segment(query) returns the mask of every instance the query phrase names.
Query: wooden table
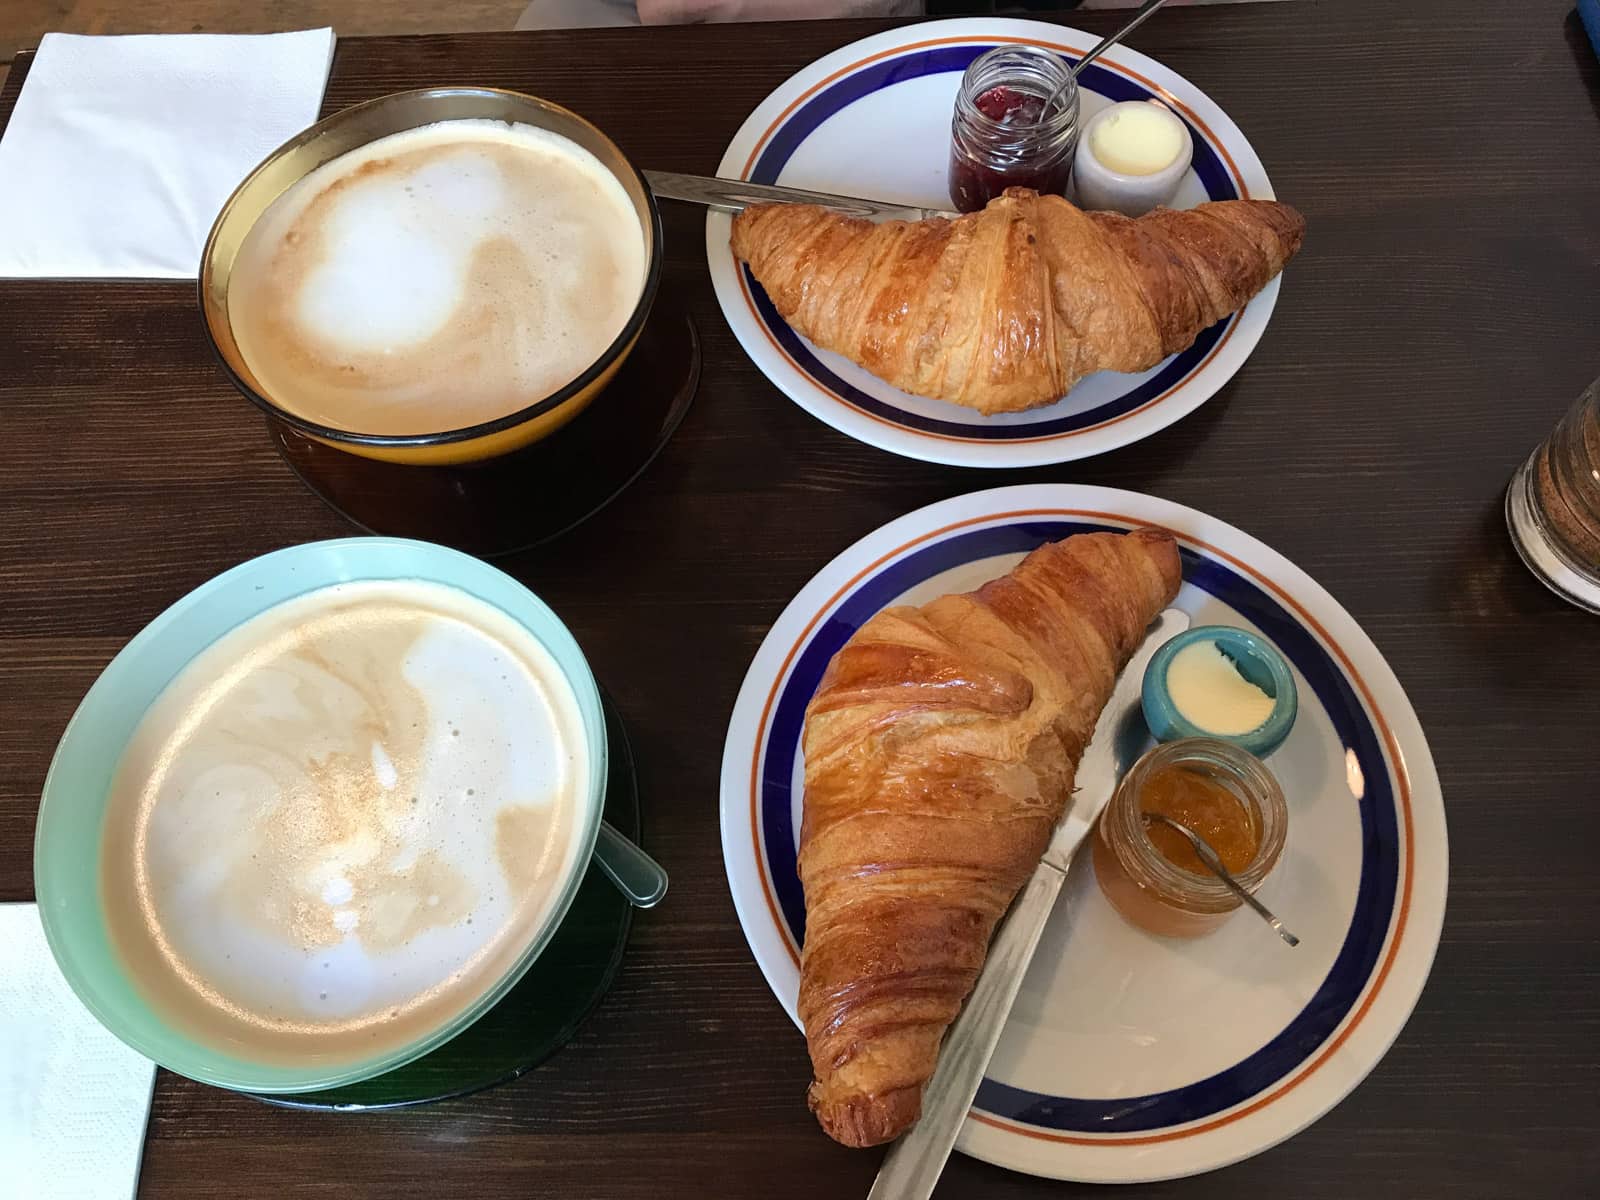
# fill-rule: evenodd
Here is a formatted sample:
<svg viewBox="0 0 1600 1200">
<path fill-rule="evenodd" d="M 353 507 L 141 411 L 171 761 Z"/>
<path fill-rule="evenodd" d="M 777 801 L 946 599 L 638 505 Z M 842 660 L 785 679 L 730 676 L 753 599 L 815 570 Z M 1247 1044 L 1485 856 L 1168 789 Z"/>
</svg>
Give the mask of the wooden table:
<svg viewBox="0 0 1600 1200">
<path fill-rule="evenodd" d="M 657 464 L 598 519 L 510 567 L 567 618 L 630 723 L 641 762 L 648 844 L 674 875 L 669 902 L 639 920 L 615 989 L 571 1045 L 520 1082 L 455 1102 L 387 1115 L 333 1116 L 282 1110 L 161 1073 L 143 1168 L 142 1196 L 862 1196 L 880 1156 L 832 1145 L 805 1112 L 806 1053 L 745 948 L 724 881 L 716 818 L 720 748 L 736 687 L 769 622 L 828 557 L 885 521 L 933 500 L 1006 482 L 1077 481 L 1141 489 L 1209 511 L 1272 544 L 1330 588 L 1372 635 L 1406 686 L 1431 741 L 1449 805 L 1453 875 L 1449 914 L 1431 982 L 1394 1050 L 1346 1102 L 1290 1143 L 1216 1175 L 1135 1190 L 1149 1196 L 1572 1197 L 1600 1192 L 1600 943 L 1593 926 L 1600 909 L 1600 622 L 1548 595 L 1512 555 L 1500 515 L 1507 475 L 1600 368 L 1600 70 L 1565 0 L 1479 5 L 1440 0 L 1170 10 L 1139 31 L 1135 42 L 1208 90 L 1249 133 L 1282 196 L 1304 208 L 1312 228 L 1263 343 L 1236 380 L 1199 412 L 1146 442 L 1079 464 L 1007 474 L 926 466 L 853 443 L 806 415 L 765 381 L 730 336 L 705 277 L 699 212 L 668 211 L 669 286 L 703 335 L 706 369 L 695 409 Z M 352 531 L 292 477 L 206 352 L 188 283 L 3 281 L 0 292 L 0 900 L 30 898 L 33 814 L 51 751 L 76 703 L 111 654 L 162 608 L 220 570 L 273 548 Z M 530 90 L 580 110 L 611 131 L 640 164 L 711 173 L 736 125 L 767 91 L 803 64 L 877 26 L 821 22 L 805 25 L 352 40 L 340 44 L 326 108 L 421 84 L 482 83 Z M 957 1158 L 940 1195 L 986 1197 L 1085 1194 Z M 24 55 L 0 99 L 7 115 L 27 70 Z"/>
</svg>

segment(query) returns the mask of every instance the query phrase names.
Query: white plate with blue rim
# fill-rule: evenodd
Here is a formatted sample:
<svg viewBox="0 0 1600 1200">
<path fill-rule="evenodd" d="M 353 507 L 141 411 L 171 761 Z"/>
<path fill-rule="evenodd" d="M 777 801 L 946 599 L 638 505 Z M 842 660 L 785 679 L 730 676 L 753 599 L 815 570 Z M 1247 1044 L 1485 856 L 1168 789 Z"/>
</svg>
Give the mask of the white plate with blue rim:
<svg viewBox="0 0 1600 1200">
<path fill-rule="evenodd" d="M 1295 675 L 1301 710 L 1288 740 L 1266 760 L 1290 800 L 1289 841 L 1260 895 L 1303 940 L 1292 950 L 1245 912 L 1201 940 L 1159 939 L 1123 922 L 1100 895 L 1086 856 L 1075 863 L 957 1145 L 967 1154 L 1029 1174 L 1078 1181 L 1137 1182 L 1200 1173 L 1261 1152 L 1306 1127 L 1351 1091 L 1379 1061 L 1410 1015 L 1431 966 L 1444 914 L 1448 859 L 1443 801 L 1429 749 L 1409 701 L 1381 654 L 1348 613 L 1302 570 L 1250 536 L 1200 512 L 1150 496 L 1080 485 L 1036 485 L 984 491 L 935 504 L 890 523 L 844 551 L 807 584 L 775 622 L 751 665 L 731 717 L 722 770 L 721 829 L 727 874 L 744 933 L 778 1001 L 795 1018 L 805 913 L 796 867 L 803 781 L 800 739 L 805 709 L 830 658 L 869 617 L 884 607 L 969 590 L 1001 574 L 1042 542 L 1092 530 L 1162 525 L 1178 537 L 1185 578 L 1177 603 L 1198 624 L 1232 625 L 1259 632 L 1281 648 Z M 795 1080 L 795 1104 L 802 1105 L 805 1080 Z"/>
<path fill-rule="evenodd" d="M 976 467 L 1019 467 L 1062 462 L 1098 454 L 1147 437 L 1199 407 L 1238 371 L 1262 336 L 1277 299 L 1281 280 L 1275 279 L 1243 309 L 1202 333 L 1192 347 L 1139 374 L 1100 372 L 1086 378 L 1055 404 L 1025 412 L 987 416 L 951 403 L 916 397 L 888 385 L 839 355 L 819 349 L 789 327 L 729 248 L 730 216 L 712 212 L 707 219 L 707 258 L 719 303 L 741 345 L 774 384 L 813 415 L 849 436 L 891 452 L 935 462 Z M 754 110 L 735 135 L 718 168 L 719 176 L 865 197 L 921 207 L 949 208 L 947 173 L 952 110 L 961 75 L 974 58 L 999 44 L 1020 42 L 1046 46 L 1074 59 L 1100 39 L 1068 27 L 1023 20 L 959 19 L 908 26 L 855 42 L 797 72 Z M 1265 172 L 1249 142 L 1223 111 L 1193 84 L 1150 58 L 1125 47 L 1113 48 L 1081 73 L 1082 122 L 1107 103 L 1159 97 L 1187 122 L 1195 159 L 1171 206 L 1183 209 L 1210 200 L 1275 198 Z"/>
</svg>

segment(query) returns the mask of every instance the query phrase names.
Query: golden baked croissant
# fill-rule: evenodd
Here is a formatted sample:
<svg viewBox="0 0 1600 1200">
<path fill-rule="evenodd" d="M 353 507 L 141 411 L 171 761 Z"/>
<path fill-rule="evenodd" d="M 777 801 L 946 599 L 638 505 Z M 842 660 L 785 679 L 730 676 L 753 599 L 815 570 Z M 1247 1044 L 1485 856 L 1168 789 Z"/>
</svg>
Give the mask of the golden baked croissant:
<svg viewBox="0 0 1600 1200">
<path fill-rule="evenodd" d="M 1294 208 L 1271 201 L 1222 201 L 1183 211 L 1159 209 L 1135 220 L 1110 212 L 1083 212 L 1062 198 L 1012 187 L 981 211 L 956 218 L 876 224 L 806 204 L 747 207 L 734 221 L 731 243 L 787 322 L 818 345 L 842 354 L 890 384 L 913 394 L 962 404 L 987 414 L 1021 410 L 1055 402 L 1085 375 L 1098 370 L 1141 372 L 1191 345 L 1202 331 L 1243 305 L 1277 275 L 1300 247 L 1306 222 Z"/>
<path fill-rule="evenodd" d="M 890 1140 L 919 1118 L 923 1086 L 933 1073 L 942 1037 L 977 979 L 995 925 L 1039 861 L 1070 796 L 1077 765 L 1120 671 L 1181 582 L 1175 540 L 1163 530 L 1141 530 L 1128 534 L 1088 533 L 1039 547 L 1010 573 L 971 593 L 945 596 L 924 606 L 888 608 L 871 618 L 833 658 L 808 709 L 804 733 L 804 805 L 798 868 L 807 907 L 799 1002 L 815 1075 L 808 1099 L 824 1130 L 841 1143 L 860 1147 Z"/>
</svg>

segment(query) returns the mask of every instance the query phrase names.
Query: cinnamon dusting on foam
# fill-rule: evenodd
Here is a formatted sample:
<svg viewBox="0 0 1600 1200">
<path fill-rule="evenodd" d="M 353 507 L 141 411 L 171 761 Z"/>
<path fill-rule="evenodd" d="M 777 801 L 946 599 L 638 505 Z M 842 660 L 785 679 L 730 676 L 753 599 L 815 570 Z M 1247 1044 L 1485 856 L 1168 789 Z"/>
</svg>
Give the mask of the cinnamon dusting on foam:
<svg viewBox="0 0 1600 1200">
<path fill-rule="evenodd" d="M 549 654 L 503 613 L 449 588 L 409 582 L 340 585 L 287 602 L 233 631 L 189 663 L 145 715 L 118 769 L 109 802 L 100 878 L 112 940 L 152 1005 L 200 1039 L 262 1061 L 321 1062 L 358 1059 L 409 1043 L 458 1012 L 506 973 L 538 926 L 571 862 L 575 806 L 587 792 L 589 768 L 576 698 Z"/>
</svg>

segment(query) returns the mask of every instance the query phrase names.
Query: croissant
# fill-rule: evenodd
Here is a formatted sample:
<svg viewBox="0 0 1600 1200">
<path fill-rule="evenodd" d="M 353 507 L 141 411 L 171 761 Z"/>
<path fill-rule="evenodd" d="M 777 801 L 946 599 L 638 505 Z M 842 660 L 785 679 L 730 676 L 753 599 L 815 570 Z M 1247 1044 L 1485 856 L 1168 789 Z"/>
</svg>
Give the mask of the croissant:
<svg viewBox="0 0 1600 1200">
<path fill-rule="evenodd" d="M 890 384 L 912 394 L 953 402 L 988 414 L 1026 409 L 1057 401 L 1083 376 L 1098 370 L 1141 372 L 1191 345 L 1203 330 L 1242 306 L 1280 272 L 1301 245 L 1306 222 L 1294 208 L 1271 201 L 1222 201 L 1183 211 L 1159 209 L 1135 220 L 1110 212 L 1082 212 L 1063 198 L 1012 187 L 979 212 L 955 218 L 876 224 L 810 205 L 754 205 L 736 216 L 731 243 L 787 322 L 818 345 L 842 354 Z"/>
<path fill-rule="evenodd" d="M 1174 541 L 1166 531 L 1142 530 L 1128 534 L 1082 534 L 1038 548 L 1010 573 L 973 592 L 882 611 L 861 627 L 830 663 L 806 714 L 804 803 L 798 867 L 807 911 L 798 1006 L 815 1072 L 808 1099 L 825 1132 L 846 1145 L 867 1146 L 892 1139 L 917 1119 L 944 1033 L 978 978 L 995 924 L 1038 863 L 1068 802 L 1076 767 L 1121 669 L 1180 585 L 1180 564 Z"/>
</svg>

